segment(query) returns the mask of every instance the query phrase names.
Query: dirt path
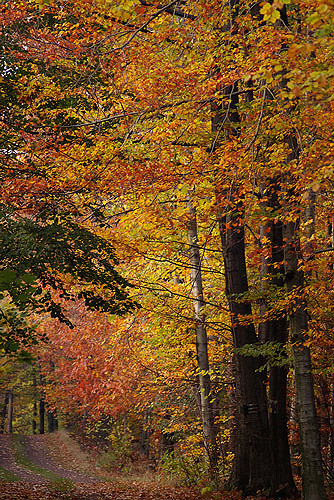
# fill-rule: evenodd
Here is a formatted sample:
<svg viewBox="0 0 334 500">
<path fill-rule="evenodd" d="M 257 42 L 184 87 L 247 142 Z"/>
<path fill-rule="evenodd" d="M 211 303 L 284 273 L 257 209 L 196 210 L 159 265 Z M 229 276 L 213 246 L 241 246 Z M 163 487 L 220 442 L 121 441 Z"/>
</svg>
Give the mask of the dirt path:
<svg viewBox="0 0 334 500">
<path fill-rule="evenodd" d="M 101 480 L 91 474 L 80 471 L 80 465 L 84 466 L 83 458 L 81 457 L 82 464 L 66 445 L 59 435 L 55 434 L 54 436 L 48 435 L 24 436 L 20 439 L 22 444 L 21 454 L 27 462 L 24 466 L 15 461 L 15 454 L 10 436 L 6 435 L 0 435 L 0 470 L 2 474 L 0 482 L 0 500 L 51 500 L 64 498 L 70 494 L 70 498 L 76 500 L 77 496 L 81 499 L 106 499 L 112 497 L 97 494 L 89 491 L 93 485 L 101 484 Z M 38 470 L 29 470 L 29 468 L 36 469 L 36 465 Z M 12 475 L 16 478 L 14 482 Z M 45 477 L 45 473 L 50 477 Z M 71 490 L 69 493 L 66 488 Z"/>
<path fill-rule="evenodd" d="M 23 439 L 26 455 L 30 462 L 37 465 L 42 468 L 52 472 L 62 478 L 70 480 L 76 483 L 85 483 L 87 484 L 99 482 L 99 479 L 77 471 L 73 469 L 66 469 L 60 464 L 59 464 L 57 459 L 60 455 L 54 454 L 52 457 L 50 451 L 45 444 L 45 435 L 37 435 L 35 436 L 25 436 Z"/>
<path fill-rule="evenodd" d="M 6 435 L 0 435 L 0 467 L 14 474 L 18 478 L 23 481 L 35 483 L 45 483 L 46 481 L 43 477 L 28 470 L 15 463 L 14 454 L 11 445 L 10 441 L 10 437 Z M 0 493 L 1 491 L 1 485 L 0 487 Z"/>
<path fill-rule="evenodd" d="M 64 436 L 60 432 L 53 435 L 47 435 L 25 436 L 21 438 L 23 445 L 20 449 L 22 459 L 22 454 L 30 467 L 37 467 L 57 475 L 47 479 L 38 473 L 40 469 L 33 472 L 15 462 L 15 456 L 9 436 L 0 435 L 0 472 L 8 471 L 16 476 L 17 481 L 12 482 L 3 474 L 4 480 L 0 480 L 0 500 L 198 500 L 198 493 L 189 488 L 178 488 L 168 487 L 159 481 L 154 481 L 153 478 L 137 481 L 133 478 L 123 478 L 110 476 L 110 480 L 103 482 L 99 476 L 102 472 L 95 464 L 91 457 L 84 453 Z M 206 500 L 219 500 L 216 498 L 206 497 Z"/>
</svg>

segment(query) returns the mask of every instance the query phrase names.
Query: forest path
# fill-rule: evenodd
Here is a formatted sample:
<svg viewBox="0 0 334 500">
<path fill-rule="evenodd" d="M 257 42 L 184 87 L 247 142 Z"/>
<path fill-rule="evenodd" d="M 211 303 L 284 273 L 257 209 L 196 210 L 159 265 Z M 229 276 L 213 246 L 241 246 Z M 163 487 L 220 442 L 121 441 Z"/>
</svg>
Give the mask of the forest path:
<svg viewBox="0 0 334 500">
<path fill-rule="evenodd" d="M 78 461 L 74 456 L 69 456 L 69 451 L 58 433 L 50 435 L 18 436 L 11 437 L 7 435 L 0 435 L 0 479 L 15 479 L 31 483 L 46 484 L 52 481 L 63 479 L 77 483 L 90 483 L 99 482 L 99 479 L 79 470 Z"/>
<path fill-rule="evenodd" d="M 103 478 L 101 470 L 95 464 L 93 459 L 82 452 L 78 446 L 69 445 L 65 436 L 60 433 L 15 437 L 11 440 L 8 435 L 0 435 L 0 500 L 129 500 L 198 500 L 198 492 L 188 488 L 177 488 L 166 486 L 154 480 L 137 481 L 132 478 L 123 478 L 112 476 L 107 481 Z"/>
<path fill-rule="evenodd" d="M 46 437 L 50 438 L 51 435 L 48 436 L 44 435 L 38 435 L 34 436 L 23 436 L 23 442 L 25 453 L 29 461 L 41 468 L 51 472 L 64 479 L 67 479 L 76 483 L 95 483 L 100 481 L 97 478 L 83 473 L 75 469 L 75 463 L 73 463 L 72 468 L 65 468 L 60 461 L 61 456 L 60 455 L 61 450 L 56 448 L 52 449 L 46 445 Z"/>
<path fill-rule="evenodd" d="M 39 483 L 45 482 L 41 476 L 23 467 L 15 461 L 14 452 L 11 445 L 11 441 L 10 436 L 6 435 L 0 435 L 0 464 L 2 475 L 3 477 L 7 476 L 7 470 L 10 474 L 8 474 L 9 478 L 12 475 L 23 481 Z M 1 487 L 0 490 L 1 493 Z"/>
</svg>

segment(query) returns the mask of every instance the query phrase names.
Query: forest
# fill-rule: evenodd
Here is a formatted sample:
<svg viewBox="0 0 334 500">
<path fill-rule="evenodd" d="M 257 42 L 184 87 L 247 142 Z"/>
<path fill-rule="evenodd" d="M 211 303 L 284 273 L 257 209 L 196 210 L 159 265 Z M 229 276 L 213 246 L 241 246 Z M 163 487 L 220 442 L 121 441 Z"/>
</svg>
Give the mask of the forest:
<svg viewBox="0 0 334 500">
<path fill-rule="evenodd" d="M 245 496 L 323 500 L 334 485 L 334 126 L 334 0 L 192 0 L 1 0 L 0 5 L 0 178 L 0 433 L 42 433 L 59 422 L 93 445 L 111 448 L 122 469 L 141 459 L 153 470 L 163 470 L 186 485 L 200 485 L 204 491 L 240 491 Z"/>
</svg>

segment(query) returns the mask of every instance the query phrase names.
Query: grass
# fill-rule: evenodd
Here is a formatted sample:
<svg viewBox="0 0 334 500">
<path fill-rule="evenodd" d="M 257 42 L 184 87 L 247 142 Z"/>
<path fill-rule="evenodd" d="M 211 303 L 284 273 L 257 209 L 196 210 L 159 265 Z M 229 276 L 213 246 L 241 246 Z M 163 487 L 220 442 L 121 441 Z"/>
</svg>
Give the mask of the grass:
<svg viewBox="0 0 334 500">
<path fill-rule="evenodd" d="M 56 492 L 63 493 L 69 492 L 73 490 L 74 488 L 74 483 L 70 480 L 69 479 L 59 478 L 59 479 L 52 481 L 49 485 L 49 489 L 50 489 Z"/>
<path fill-rule="evenodd" d="M 70 436 L 65 430 L 60 430 L 55 433 L 46 435 L 46 440 L 48 448 L 59 454 L 59 449 L 62 449 L 63 453 L 61 457 L 57 457 L 65 468 L 73 468 L 73 464 L 75 464 L 77 470 L 84 474 L 89 474 L 87 475 L 98 477 L 101 481 L 106 482 L 110 481 L 110 478 L 100 466 L 99 468 L 98 460 L 93 458 L 91 454 L 82 449 L 77 441 Z M 54 448 L 56 443 L 58 444 L 58 448 Z"/>
<path fill-rule="evenodd" d="M 13 473 L 12 472 L 1 467 L 0 468 L 0 483 L 1 481 L 6 482 L 14 482 L 19 481 L 19 478 Z"/>
<path fill-rule="evenodd" d="M 25 453 L 25 449 L 22 436 L 20 435 L 12 435 L 12 444 L 16 463 L 29 470 L 44 477 L 46 479 L 52 482 L 58 481 L 63 479 L 58 475 L 41 467 L 36 464 L 32 463 L 28 458 Z"/>
</svg>

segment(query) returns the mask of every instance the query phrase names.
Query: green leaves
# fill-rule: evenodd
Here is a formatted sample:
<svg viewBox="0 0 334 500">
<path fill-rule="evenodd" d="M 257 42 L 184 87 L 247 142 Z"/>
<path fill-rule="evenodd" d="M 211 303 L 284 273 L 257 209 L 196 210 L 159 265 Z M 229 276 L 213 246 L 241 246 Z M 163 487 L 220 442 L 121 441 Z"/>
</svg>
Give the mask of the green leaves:
<svg viewBox="0 0 334 500">
<path fill-rule="evenodd" d="M 130 299 L 127 290 L 130 285 L 115 269 L 117 262 L 112 245 L 107 240 L 74 221 L 70 214 L 43 214 L 30 219 L 16 215 L 3 205 L 0 210 L 0 239 L 1 243 L 0 256 L 0 300 L 10 302 L 19 315 L 19 311 L 39 313 L 46 312 L 71 326 L 70 322 L 64 313 L 61 300 L 52 298 L 52 290 L 58 291 L 61 299 L 74 300 L 78 297 L 84 300 L 88 308 L 116 314 L 123 314 L 135 307 L 135 303 Z M 16 318 L 8 314 L 5 319 L 7 340 L 6 349 L 14 349 L 9 342 L 13 331 L 20 337 L 26 334 L 16 327 Z"/>
<path fill-rule="evenodd" d="M 278 342 L 271 341 L 271 342 L 260 343 L 256 344 L 247 344 L 241 347 L 236 349 L 237 353 L 243 356 L 248 356 L 257 358 L 262 356 L 265 361 L 263 365 L 259 369 L 260 372 L 266 369 L 266 367 L 272 366 L 276 366 L 281 367 L 288 365 L 290 361 L 287 355 L 286 350 L 284 345 Z"/>
</svg>

